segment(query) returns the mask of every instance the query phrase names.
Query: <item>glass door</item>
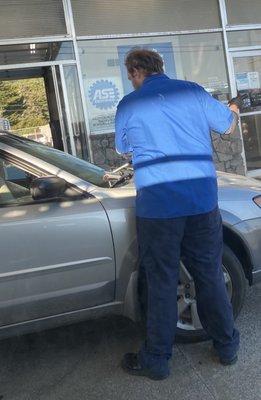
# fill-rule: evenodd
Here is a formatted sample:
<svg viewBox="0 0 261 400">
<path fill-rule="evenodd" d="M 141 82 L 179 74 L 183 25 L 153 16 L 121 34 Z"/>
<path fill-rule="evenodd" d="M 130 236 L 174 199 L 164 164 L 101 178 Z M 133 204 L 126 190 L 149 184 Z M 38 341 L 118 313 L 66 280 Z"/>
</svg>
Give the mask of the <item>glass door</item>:
<svg viewBox="0 0 261 400">
<path fill-rule="evenodd" d="M 76 155 L 76 151 L 73 138 L 73 134 L 70 122 L 68 119 L 69 112 L 68 111 L 68 101 L 66 102 L 67 97 L 65 94 L 63 72 L 60 65 L 53 65 L 52 68 L 53 80 L 55 89 L 55 93 L 58 110 L 62 136 L 64 151 L 73 155 Z"/>
<path fill-rule="evenodd" d="M 68 121 L 71 127 L 71 138 L 72 136 L 74 150 L 77 157 L 87 160 L 89 159 L 88 151 L 87 136 L 87 131 L 85 121 L 83 108 L 81 95 L 77 70 L 76 65 L 62 65 L 62 72 L 65 88 L 64 87 L 65 92 L 64 93 L 67 98 L 68 116 Z"/>
<path fill-rule="evenodd" d="M 261 176 L 261 50 L 259 51 L 248 51 L 236 52 L 232 54 L 235 80 L 233 91 L 234 96 L 238 93 L 244 96 L 243 107 L 240 114 L 242 135 L 243 139 L 247 166 L 248 174 L 257 177 Z"/>
</svg>

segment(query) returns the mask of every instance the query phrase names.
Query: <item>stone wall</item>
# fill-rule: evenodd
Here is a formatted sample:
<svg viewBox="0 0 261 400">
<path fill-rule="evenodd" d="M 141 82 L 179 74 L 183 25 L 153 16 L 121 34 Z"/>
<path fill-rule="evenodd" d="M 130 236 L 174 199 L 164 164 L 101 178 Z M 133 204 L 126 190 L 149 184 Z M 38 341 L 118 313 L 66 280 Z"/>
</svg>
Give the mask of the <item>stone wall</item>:
<svg viewBox="0 0 261 400">
<path fill-rule="evenodd" d="M 213 134 L 212 139 L 214 151 L 214 160 L 217 170 L 222 171 L 244 175 L 245 171 L 244 162 L 242 156 L 242 143 L 239 128 L 234 133 L 229 135 L 223 135 Z M 107 170 L 117 167 L 126 162 L 124 158 L 118 155 L 115 150 L 114 134 L 104 134 L 100 135 L 92 135 L 91 140 L 94 158 L 94 163 Z"/>
<path fill-rule="evenodd" d="M 245 168 L 244 161 L 242 155 L 243 146 L 239 129 L 238 127 L 233 134 L 228 135 L 224 135 L 212 134 L 213 151 L 213 156 L 216 167 L 217 170 L 236 174 L 245 175 Z"/>
<path fill-rule="evenodd" d="M 116 136 L 112 133 L 113 134 L 106 134 L 92 135 L 91 140 L 93 155 L 95 164 L 107 170 L 115 168 L 121 165 L 127 161 L 115 151 L 115 142 L 114 137 Z"/>
</svg>

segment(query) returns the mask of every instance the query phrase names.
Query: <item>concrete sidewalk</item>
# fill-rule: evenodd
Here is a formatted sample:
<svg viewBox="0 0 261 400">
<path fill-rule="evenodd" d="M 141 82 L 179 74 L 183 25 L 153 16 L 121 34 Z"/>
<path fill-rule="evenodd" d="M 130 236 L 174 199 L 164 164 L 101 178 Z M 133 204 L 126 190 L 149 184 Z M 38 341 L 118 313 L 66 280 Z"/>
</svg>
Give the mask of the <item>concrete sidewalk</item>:
<svg viewBox="0 0 261 400">
<path fill-rule="evenodd" d="M 167 381 L 154 382 L 144 378 L 127 376 L 119 366 L 122 355 L 128 351 L 135 351 L 142 340 L 137 326 L 129 321 L 116 317 L 89 322 L 45 332 L 7 340 L 0 342 L 0 355 L 1 359 L 0 374 L 0 399 L 7 400 L 168 400 L 261 400 L 261 317 L 260 313 L 261 295 L 261 284 L 248 290 L 246 303 L 237 324 L 241 332 L 241 349 L 238 363 L 230 367 L 222 367 L 213 356 L 210 342 L 175 346 L 175 353 L 172 363 L 172 375 Z"/>
</svg>

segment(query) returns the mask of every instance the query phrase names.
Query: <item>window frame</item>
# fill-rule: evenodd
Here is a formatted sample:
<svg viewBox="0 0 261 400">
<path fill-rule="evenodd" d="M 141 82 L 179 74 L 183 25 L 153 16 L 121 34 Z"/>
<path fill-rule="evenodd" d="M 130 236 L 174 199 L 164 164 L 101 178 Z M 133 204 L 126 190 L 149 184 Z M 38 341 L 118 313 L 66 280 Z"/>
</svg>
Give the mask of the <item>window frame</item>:
<svg viewBox="0 0 261 400">
<path fill-rule="evenodd" d="M 252 29 L 256 29 L 261 26 L 261 22 L 255 23 L 247 23 L 249 22 L 241 23 L 231 23 L 231 21 L 229 21 L 229 11 L 230 13 L 229 7 L 227 3 L 227 0 L 219 0 L 219 1 L 224 9 L 226 14 L 226 24 L 227 30 L 239 30 Z"/>
</svg>

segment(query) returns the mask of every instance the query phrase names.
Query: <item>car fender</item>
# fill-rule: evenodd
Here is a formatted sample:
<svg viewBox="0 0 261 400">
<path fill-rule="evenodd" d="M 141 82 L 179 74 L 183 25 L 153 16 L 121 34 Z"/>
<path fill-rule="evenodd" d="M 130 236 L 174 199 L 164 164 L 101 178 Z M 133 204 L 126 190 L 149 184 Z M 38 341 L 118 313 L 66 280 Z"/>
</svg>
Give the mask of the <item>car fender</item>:
<svg viewBox="0 0 261 400">
<path fill-rule="evenodd" d="M 135 322 L 140 321 L 140 312 L 138 298 L 137 293 L 138 273 L 137 269 L 131 273 L 126 292 L 123 308 L 123 315 L 128 318 L 134 321 Z"/>
</svg>

